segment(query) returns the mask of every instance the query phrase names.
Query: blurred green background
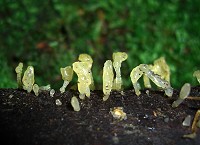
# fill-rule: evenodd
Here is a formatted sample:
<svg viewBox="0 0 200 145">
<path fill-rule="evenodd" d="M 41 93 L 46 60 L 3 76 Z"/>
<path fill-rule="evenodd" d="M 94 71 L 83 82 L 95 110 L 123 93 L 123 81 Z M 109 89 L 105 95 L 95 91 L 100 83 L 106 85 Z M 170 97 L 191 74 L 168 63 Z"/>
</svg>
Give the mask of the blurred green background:
<svg viewBox="0 0 200 145">
<path fill-rule="evenodd" d="M 17 88 L 15 69 L 19 62 L 24 62 L 24 69 L 29 65 L 33 65 L 35 69 L 35 74 L 36 84 L 43 85 L 51 84 L 54 89 L 60 88 L 63 82 L 60 75 L 60 67 L 64 67 L 73 63 L 77 58 L 80 53 L 87 53 L 91 55 L 94 60 L 93 70 L 94 79 L 98 89 L 101 88 L 103 63 L 108 59 L 112 59 L 112 53 L 118 51 L 123 51 L 128 53 L 128 59 L 122 64 L 122 74 L 125 88 L 131 87 L 131 83 L 129 75 L 133 68 L 142 63 L 151 63 L 159 57 L 164 56 L 171 69 L 171 83 L 174 88 L 179 88 L 186 82 L 196 85 L 198 84 L 196 80 L 192 75 L 195 70 L 200 69 L 200 0 L 194 0 L 129 0 L 125 1 L 119 0 L 40 0 L 0 0 L 0 88 Z M 77 82 L 75 77 L 72 84 Z"/>
</svg>

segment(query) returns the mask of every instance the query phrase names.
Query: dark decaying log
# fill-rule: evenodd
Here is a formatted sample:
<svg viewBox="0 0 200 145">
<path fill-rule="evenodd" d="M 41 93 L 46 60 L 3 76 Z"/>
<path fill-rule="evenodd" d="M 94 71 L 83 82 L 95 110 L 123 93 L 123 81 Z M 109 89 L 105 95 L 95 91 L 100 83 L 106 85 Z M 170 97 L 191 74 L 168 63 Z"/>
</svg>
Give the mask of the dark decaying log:
<svg viewBox="0 0 200 145">
<path fill-rule="evenodd" d="M 71 106 L 70 100 L 73 95 L 78 96 L 78 92 L 71 90 L 61 94 L 57 90 L 53 97 L 50 96 L 48 91 L 41 92 L 37 98 L 33 93 L 28 93 L 22 90 L 14 89 L 0 89 L 0 130 L 1 144 L 38 145 L 108 145 L 112 144 L 127 145 L 152 145 L 150 144 L 159 145 L 169 144 L 172 145 L 187 145 L 200 144 L 200 129 L 198 129 L 197 136 L 195 139 L 188 139 L 182 138 L 183 135 L 191 133 L 191 127 L 186 127 L 181 124 L 187 115 L 191 115 L 193 119 L 196 112 L 200 107 L 200 101 L 190 100 L 186 99 L 179 107 L 175 108 L 170 107 L 172 103 L 178 96 L 180 90 L 175 90 L 171 99 L 165 96 L 163 91 L 153 90 L 143 90 L 141 95 L 137 97 L 133 90 L 125 90 L 122 96 L 120 92 L 114 91 L 112 92 L 109 99 L 105 102 L 102 101 L 103 94 L 102 91 L 92 91 L 90 99 L 80 100 L 79 98 L 81 109 L 79 112 L 75 112 Z M 118 120 L 114 119 L 109 109 L 122 106 L 127 116 L 127 120 Z M 200 97 L 200 86 L 193 87 L 189 96 Z M 56 99 L 60 99 L 63 104 L 59 106 L 55 104 Z"/>
</svg>

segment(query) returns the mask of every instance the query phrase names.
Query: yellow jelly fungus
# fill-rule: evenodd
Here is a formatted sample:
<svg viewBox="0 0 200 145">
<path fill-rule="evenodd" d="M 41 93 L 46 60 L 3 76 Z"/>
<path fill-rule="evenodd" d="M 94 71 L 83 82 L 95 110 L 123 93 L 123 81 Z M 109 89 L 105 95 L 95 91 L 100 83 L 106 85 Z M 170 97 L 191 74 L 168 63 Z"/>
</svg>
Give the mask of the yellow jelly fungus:
<svg viewBox="0 0 200 145">
<path fill-rule="evenodd" d="M 85 94 L 89 99 L 90 95 L 90 91 L 91 77 L 90 75 L 91 71 L 90 67 L 90 63 L 86 62 L 74 62 L 73 65 L 73 69 L 76 74 L 77 74 L 78 78 L 78 88 L 80 95 L 78 96 L 82 99 L 86 98 L 85 97 Z"/>
<path fill-rule="evenodd" d="M 194 72 L 193 75 L 193 76 L 197 78 L 197 79 L 200 84 L 200 70 L 198 70 Z"/>
<path fill-rule="evenodd" d="M 63 85 L 60 89 L 61 94 L 62 93 L 66 91 L 65 90 L 69 83 L 72 79 L 73 75 L 73 70 L 71 66 L 68 66 L 64 68 L 60 68 L 60 73 L 61 71 L 62 78 L 64 81 Z"/>
<path fill-rule="evenodd" d="M 80 111 L 80 105 L 78 100 L 77 97 L 73 96 L 71 99 L 71 104 L 75 112 L 76 111 Z"/>
<path fill-rule="evenodd" d="M 27 90 L 27 92 L 31 92 L 32 90 L 32 89 L 34 82 L 34 68 L 32 66 L 28 66 L 26 72 L 25 70 L 24 75 L 22 79 L 23 87 L 24 90 Z"/>
<path fill-rule="evenodd" d="M 154 63 L 153 67 L 151 69 L 154 73 L 160 75 L 162 79 L 163 79 L 170 83 L 170 70 L 168 64 L 166 62 L 164 57 L 160 57 L 160 58 L 155 60 Z"/>
<path fill-rule="evenodd" d="M 22 75 L 23 63 L 20 62 L 16 68 L 15 71 L 17 74 L 17 78 L 18 88 L 22 88 Z"/>
<path fill-rule="evenodd" d="M 165 94 L 170 97 L 172 96 L 173 92 L 173 90 L 169 83 L 169 82 L 166 81 L 162 79 L 159 75 L 155 74 L 154 73 L 154 72 L 150 70 L 149 66 L 146 64 L 140 64 L 140 65 L 136 67 L 132 70 L 130 75 L 132 83 L 136 93 L 136 95 L 140 95 L 140 91 L 137 85 L 137 82 L 140 77 L 144 74 L 145 75 L 159 87 L 163 88 L 165 90 Z"/>
<path fill-rule="evenodd" d="M 192 86 L 188 83 L 185 83 L 182 87 L 180 91 L 179 98 L 177 100 L 172 103 L 172 107 L 174 108 L 179 106 L 184 100 L 186 98 L 187 98 L 190 93 L 191 87 Z"/>
<path fill-rule="evenodd" d="M 112 61 L 111 60 L 107 60 L 104 64 L 103 71 L 103 92 L 104 94 L 103 101 L 106 101 L 109 97 L 110 93 L 112 89 L 114 76 L 113 71 Z"/>
<path fill-rule="evenodd" d="M 121 69 L 121 63 L 127 59 L 128 57 L 128 55 L 124 52 L 115 52 L 117 53 L 113 53 L 113 66 L 116 74 L 116 78 L 114 80 L 113 89 L 117 90 L 121 90 L 122 83 L 121 72 L 120 67 Z"/>
<path fill-rule="evenodd" d="M 79 61 L 84 62 L 88 62 L 90 66 L 90 68 L 91 74 L 90 72 L 91 81 L 90 90 L 94 90 L 95 88 L 94 81 L 91 69 L 92 69 L 93 60 L 91 56 L 87 54 L 80 54 L 78 58 Z"/>
<path fill-rule="evenodd" d="M 170 70 L 168 64 L 166 62 L 164 57 L 161 57 L 155 60 L 153 65 L 148 65 L 150 70 L 154 72 L 154 74 L 156 74 L 160 76 L 161 78 L 162 79 L 168 82 L 169 84 L 170 82 Z M 143 77 L 144 82 L 144 86 L 147 88 L 151 88 L 151 85 L 149 79 L 145 74 Z"/>
<path fill-rule="evenodd" d="M 40 95 L 39 94 L 39 86 L 36 84 L 34 84 L 33 87 L 33 91 L 36 96 Z"/>
</svg>

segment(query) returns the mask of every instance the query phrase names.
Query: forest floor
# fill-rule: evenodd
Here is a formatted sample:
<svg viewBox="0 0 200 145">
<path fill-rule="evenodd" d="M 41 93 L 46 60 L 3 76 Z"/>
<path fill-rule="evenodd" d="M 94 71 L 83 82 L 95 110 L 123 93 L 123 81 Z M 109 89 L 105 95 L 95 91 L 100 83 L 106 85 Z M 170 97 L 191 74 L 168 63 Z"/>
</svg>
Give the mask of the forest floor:
<svg viewBox="0 0 200 145">
<path fill-rule="evenodd" d="M 165 96 L 163 91 L 155 90 L 142 90 L 142 93 L 139 97 L 135 95 L 134 90 L 124 90 L 123 96 L 120 92 L 114 91 L 112 92 L 108 100 L 104 102 L 102 99 L 103 95 L 102 91 L 92 91 L 90 99 L 80 100 L 81 111 L 77 112 L 73 111 L 70 100 L 73 95 L 78 96 L 78 92 L 73 90 L 67 91 L 61 95 L 59 91 L 57 91 L 52 98 L 47 91 L 43 91 L 37 97 L 32 93 L 28 93 L 23 90 L 15 89 L 0 89 L 0 133 L 1 145 L 5 144 L 20 145 L 113 145 L 117 144 L 122 145 L 170 145 L 200 145 L 200 129 L 198 129 L 196 139 L 187 139 L 182 137 L 183 135 L 191 133 L 191 126 L 183 126 L 182 123 L 187 115 L 192 115 L 192 120 L 196 112 L 200 107 L 200 101 L 186 99 L 179 107 L 175 108 L 171 107 L 172 102 L 178 98 L 179 90 L 175 90 L 171 99 Z M 115 107 L 122 107 L 127 116 L 126 120 L 115 119 L 110 112 L 110 110 Z M 195 97 L 200 97 L 200 86 L 194 86 L 191 90 L 190 96 Z M 60 99 L 62 103 L 60 106 L 56 105 L 56 99 Z"/>
</svg>

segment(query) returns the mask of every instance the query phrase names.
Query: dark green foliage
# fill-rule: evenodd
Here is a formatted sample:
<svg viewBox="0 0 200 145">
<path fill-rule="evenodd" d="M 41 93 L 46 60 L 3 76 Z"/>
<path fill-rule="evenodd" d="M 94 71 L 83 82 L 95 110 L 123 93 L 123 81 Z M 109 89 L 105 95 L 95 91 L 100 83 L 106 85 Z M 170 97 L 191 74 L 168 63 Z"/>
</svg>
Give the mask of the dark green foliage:
<svg viewBox="0 0 200 145">
<path fill-rule="evenodd" d="M 19 62 L 24 62 L 25 68 L 29 65 L 33 65 L 35 69 L 36 82 L 40 85 L 52 84 L 54 88 L 58 89 L 62 84 L 59 68 L 72 64 L 77 58 L 80 53 L 88 53 L 94 58 L 93 73 L 95 82 L 101 89 L 103 64 L 106 59 L 112 59 L 112 53 L 118 51 L 124 51 L 128 53 L 128 59 L 122 64 L 122 76 L 124 80 L 125 87 L 131 87 L 129 75 L 132 69 L 142 63 L 151 63 L 159 57 L 164 56 L 171 69 L 171 81 L 173 87 L 178 88 L 186 82 L 191 83 L 196 86 L 197 82 L 192 76 L 193 72 L 200 68 L 200 17 L 199 0 L 167 0 L 163 1 L 151 0 L 136 0 L 132 1 L 110 0 L 101 1 L 91 0 L 83 0 L 79 1 L 69 0 L 45 0 L 47 1 L 21 0 L 17 1 L 11 0 L 1 0 L 0 3 L 0 42 L 1 60 L 0 64 L 4 66 L 0 72 L 1 79 L 1 87 L 16 87 L 16 78 L 14 70 Z"/>
</svg>

